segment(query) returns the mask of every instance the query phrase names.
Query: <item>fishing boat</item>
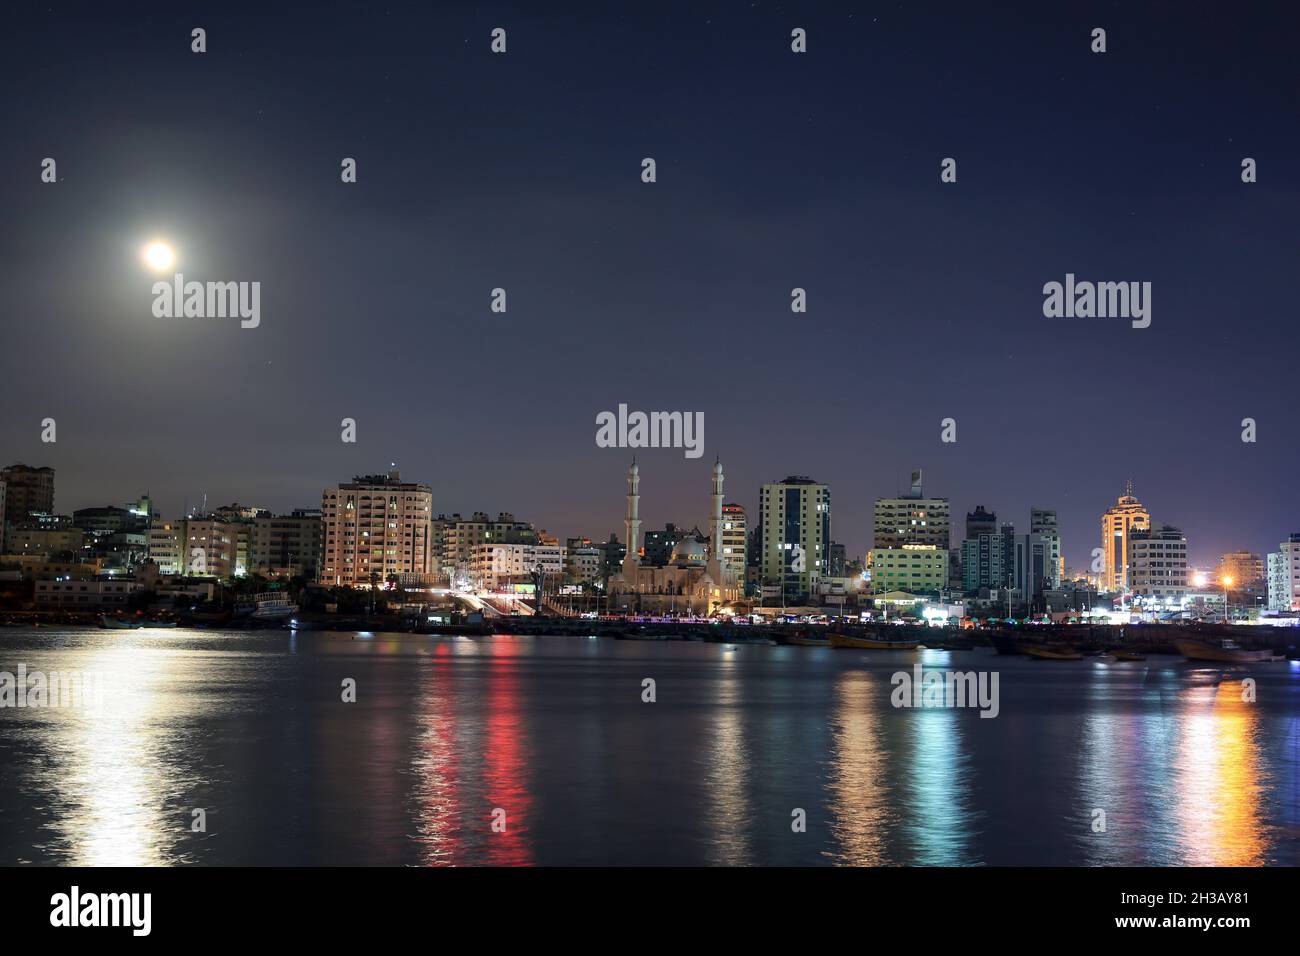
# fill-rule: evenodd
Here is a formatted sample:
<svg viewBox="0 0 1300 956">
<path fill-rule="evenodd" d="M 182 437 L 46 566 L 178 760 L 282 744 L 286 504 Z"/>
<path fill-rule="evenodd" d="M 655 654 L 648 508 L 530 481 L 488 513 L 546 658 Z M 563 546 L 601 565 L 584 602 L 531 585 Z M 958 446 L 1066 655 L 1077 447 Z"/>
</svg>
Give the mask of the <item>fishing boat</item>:
<svg viewBox="0 0 1300 956">
<path fill-rule="evenodd" d="M 832 646 L 832 642 L 829 638 L 823 637 L 801 636 L 798 635 L 785 638 L 784 643 L 794 646 L 817 647 L 828 647 Z"/>
<path fill-rule="evenodd" d="M 141 623 L 135 620 L 112 617 L 105 615 L 100 615 L 99 620 L 99 625 L 101 629 L 125 630 L 130 629 L 137 629 L 141 627 Z"/>
<path fill-rule="evenodd" d="M 1024 653 L 1034 658 L 1044 660 L 1079 661 L 1083 659 L 1083 653 L 1070 647 L 1050 647 L 1025 644 L 1023 648 Z"/>
<path fill-rule="evenodd" d="M 1265 662 L 1273 659 L 1273 652 L 1267 649 L 1253 650 L 1242 648 L 1230 639 L 1225 639 L 1216 644 L 1209 642 L 1183 639 L 1174 642 L 1179 652 L 1192 661 L 1244 663 Z"/>
<path fill-rule="evenodd" d="M 831 633 L 828 638 L 830 646 L 837 648 L 915 650 L 920 642 L 917 641 L 887 641 L 863 637 L 859 637 L 836 633 Z"/>
<path fill-rule="evenodd" d="M 1113 655 L 1116 661 L 1125 662 L 1141 662 L 1147 659 L 1145 655 L 1133 651 L 1121 650 L 1114 650 Z"/>
</svg>

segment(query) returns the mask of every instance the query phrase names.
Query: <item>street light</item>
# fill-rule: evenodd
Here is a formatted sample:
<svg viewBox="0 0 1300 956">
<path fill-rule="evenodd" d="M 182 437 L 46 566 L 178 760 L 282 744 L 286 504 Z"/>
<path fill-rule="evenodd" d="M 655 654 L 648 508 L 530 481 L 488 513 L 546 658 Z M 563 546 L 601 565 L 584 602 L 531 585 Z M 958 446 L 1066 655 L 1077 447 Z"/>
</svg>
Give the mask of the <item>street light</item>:
<svg viewBox="0 0 1300 956">
<path fill-rule="evenodd" d="M 1233 578 L 1230 576 L 1223 576 L 1222 583 L 1224 588 L 1225 608 L 1224 614 L 1225 618 L 1225 624 L 1230 623 L 1230 617 L 1228 599 L 1228 589 L 1233 583 Z"/>
</svg>

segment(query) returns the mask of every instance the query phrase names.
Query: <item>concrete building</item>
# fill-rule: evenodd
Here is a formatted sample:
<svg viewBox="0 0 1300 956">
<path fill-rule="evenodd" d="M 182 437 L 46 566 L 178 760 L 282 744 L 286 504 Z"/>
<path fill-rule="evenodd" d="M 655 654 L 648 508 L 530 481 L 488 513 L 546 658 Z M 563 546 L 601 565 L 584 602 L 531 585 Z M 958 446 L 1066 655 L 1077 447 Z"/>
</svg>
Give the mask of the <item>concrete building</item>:
<svg viewBox="0 0 1300 956">
<path fill-rule="evenodd" d="M 85 540 L 85 533 L 80 529 L 70 525 L 58 526 L 43 526 L 29 522 L 10 527 L 6 539 L 10 555 L 37 555 L 46 557 L 71 552 L 75 555 L 81 553 Z"/>
<path fill-rule="evenodd" d="M 1123 592 L 1130 584 L 1127 576 L 1128 538 L 1133 531 L 1150 529 L 1151 521 L 1148 511 L 1132 494 L 1132 483 L 1128 482 L 1125 494 L 1101 516 L 1101 544 L 1103 551 L 1103 568 L 1101 578 L 1101 591 L 1108 593 Z"/>
<path fill-rule="evenodd" d="M 1048 564 L 1049 568 L 1045 578 L 1045 588 L 1055 590 L 1060 588 L 1064 577 L 1064 564 L 1057 512 L 1053 510 L 1037 508 L 1030 508 L 1030 534 L 1043 536 L 1049 545 Z"/>
<path fill-rule="evenodd" d="M 1128 589 L 1134 597 L 1165 604 L 1175 604 L 1189 592 L 1187 553 L 1187 539 L 1180 530 L 1168 525 L 1162 525 L 1159 529 L 1131 528 L 1128 534 Z"/>
<path fill-rule="evenodd" d="M 1283 612 L 1300 610 L 1300 533 L 1292 533 L 1287 540 L 1281 543 L 1278 551 L 1269 553 L 1267 557 L 1268 592 L 1268 606 L 1270 610 Z"/>
<path fill-rule="evenodd" d="M 678 545 L 688 537 L 702 540 L 703 536 L 698 527 L 690 530 L 679 527 L 669 521 L 662 530 L 651 530 L 644 533 L 640 564 L 644 567 L 664 567 L 671 563 L 673 554 Z"/>
<path fill-rule="evenodd" d="M 829 546 L 831 539 L 831 501 L 828 487 L 805 476 L 790 476 L 781 481 L 762 485 L 760 495 L 761 552 L 760 556 L 761 580 L 764 587 L 779 589 L 786 603 L 799 603 L 820 593 L 820 580 L 827 575 Z"/>
<path fill-rule="evenodd" d="M 1233 589 L 1250 590 L 1267 581 L 1266 561 L 1262 555 L 1246 551 L 1236 551 L 1220 556 L 1215 572 L 1215 579 L 1219 581 L 1230 578 L 1233 582 Z"/>
<path fill-rule="evenodd" d="M 386 475 L 357 476 L 353 481 L 326 488 L 323 492 L 321 512 L 323 543 L 320 583 L 333 586 L 370 587 L 373 579 L 382 587 L 389 575 L 429 576 L 432 569 L 431 537 L 432 519 L 432 494 L 429 485 L 401 481 L 399 472 L 394 469 Z"/>
<path fill-rule="evenodd" d="M 583 584 L 594 583 L 600 581 L 604 555 L 603 550 L 591 543 L 589 539 L 568 539 L 564 552 L 565 561 L 564 568 L 566 580 L 572 584 Z"/>
<path fill-rule="evenodd" d="M 1031 603 L 1030 607 L 1036 610 L 1044 592 L 1058 590 L 1061 583 L 1059 553 L 1059 537 L 1053 532 L 1041 532 L 1013 536 L 1012 565 L 1012 585 Z"/>
<path fill-rule="evenodd" d="M 931 545 L 945 552 L 949 558 L 948 580 L 956 580 L 960 574 L 960 562 L 961 548 L 952 550 L 950 504 L 947 498 L 926 497 L 923 491 L 922 473 L 919 469 L 911 473 L 911 487 L 909 492 L 894 498 L 880 498 L 875 501 L 874 518 L 873 551 L 900 548 L 908 544 Z"/>
<path fill-rule="evenodd" d="M 35 602 L 38 607 L 54 607 L 73 610 L 92 610 L 124 608 L 133 593 L 140 589 L 140 584 L 128 579 L 102 580 L 74 581 L 40 580 L 35 582 Z"/>
<path fill-rule="evenodd" d="M 990 527 L 988 522 L 980 521 L 973 524 L 968 520 L 968 535 L 962 544 L 961 565 L 963 576 L 962 585 L 965 592 L 972 593 L 985 589 L 998 589 L 1008 587 L 1014 577 L 1012 564 L 1014 552 L 1013 548 L 1014 528 L 1011 524 L 1004 524 L 1000 530 Z M 990 521 L 996 522 L 996 516 L 977 508 L 977 513 L 987 514 Z"/>
<path fill-rule="evenodd" d="M 321 511 L 314 509 L 296 509 L 289 515 L 261 515 L 253 520 L 249 561 L 251 572 L 271 578 L 290 578 L 300 576 L 313 581 L 319 577 L 322 548 L 322 524 Z"/>
<path fill-rule="evenodd" d="M 72 524 L 92 536 L 111 534 L 119 532 L 131 532 L 147 530 L 152 516 L 151 512 L 145 509 L 152 507 L 147 495 L 142 497 L 138 503 L 129 507 L 107 506 L 78 509 L 72 513 Z"/>
<path fill-rule="evenodd" d="M 488 543 L 533 544 L 541 543 L 538 534 L 531 524 L 516 520 L 513 514 L 501 512 L 494 519 L 486 512 L 476 512 L 466 519 L 459 514 L 440 515 L 431 522 L 431 543 L 432 569 L 439 578 L 446 578 L 450 572 L 467 573 L 472 561 L 475 547 Z"/>
<path fill-rule="evenodd" d="M 184 574 L 186 566 L 186 535 L 184 518 L 175 521 L 155 522 L 148 531 L 148 558 L 158 565 L 160 575 L 168 576 Z"/>
<path fill-rule="evenodd" d="M 469 573 L 471 580 L 481 588 L 496 589 L 515 584 L 534 583 L 534 572 L 545 574 L 557 584 L 564 571 L 564 549 L 557 545 L 500 543 L 500 542 L 477 544 L 472 551 Z"/>
<path fill-rule="evenodd" d="M 872 549 L 869 555 L 872 587 L 875 593 L 902 591 L 912 594 L 936 594 L 948 586 L 949 556 L 948 550 L 932 544 L 906 544 L 897 548 Z"/>
<path fill-rule="evenodd" d="M 950 504 L 947 498 L 924 497 L 922 486 L 922 471 L 912 471 L 911 492 L 896 498 L 880 498 L 875 501 L 873 550 L 899 548 L 909 544 L 932 545 L 946 552 L 950 549 Z"/>
<path fill-rule="evenodd" d="M 996 514 L 985 510 L 982 505 L 977 505 L 975 510 L 966 514 L 965 540 L 977 539 L 981 534 L 994 534 L 998 531 Z"/>
<path fill-rule="evenodd" d="M 747 562 L 748 532 L 748 523 L 747 514 L 743 505 L 732 503 L 724 503 L 723 508 L 722 541 L 723 563 L 735 574 L 738 581 L 743 581 Z"/>
<path fill-rule="evenodd" d="M 209 516 L 185 519 L 184 553 L 182 557 L 182 574 L 193 576 L 209 576 L 222 581 L 232 581 L 239 566 L 239 526 L 220 518 Z"/>
<path fill-rule="evenodd" d="M 18 463 L 0 470 L 0 479 L 5 487 L 3 522 L 9 525 L 18 525 L 26 523 L 30 516 L 38 514 L 52 514 L 54 510 L 54 469 L 49 467 L 34 467 Z"/>
</svg>

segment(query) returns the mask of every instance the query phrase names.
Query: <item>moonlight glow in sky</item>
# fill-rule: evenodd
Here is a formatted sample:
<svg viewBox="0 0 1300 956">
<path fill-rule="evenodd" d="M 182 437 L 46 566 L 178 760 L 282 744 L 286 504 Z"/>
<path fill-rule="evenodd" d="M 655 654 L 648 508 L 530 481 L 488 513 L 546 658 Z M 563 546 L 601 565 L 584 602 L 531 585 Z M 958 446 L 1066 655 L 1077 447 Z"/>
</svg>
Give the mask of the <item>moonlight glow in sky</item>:
<svg viewBox="0 0 1300 956">
<path fill-rule="evenodd" d="M 1 65 L 24 95 L 0 97 L 0 281 L 7 315 L 0 344 L 0 459 L 56 468 L 56 512 L 153 497 L 164 517 L 233 501 L 283 512 L 319 506 L 324 486 L 398 462 L 404 478 L 432 484 L 435 512 L 508 511 L 559 536 L 622 534 L 629 450 L 596 445 L 597 415 L 620 407 L 704 414 L 704 456 L 644 448 L 640 456 L 642 528 L 707 526 L 712 460 L 722 457 L 728 498 L 756 514 L 761 483 L 805 473 L 833 490 L 832 537 L 858 557 L 872 545 L 874 499 L 907 490 L 911 469 L 923 468 L 926 494 L 951 498 L 955 547 L 976 504 L 1027 531 L 1031 507 L 1057 509 L 1067 563 L 1085 569 L 1101 539 L 1100 516 L 1130 481 L 1155 522 L 1181 527 L 1198 568 L 1233 549 L 1271 550 L 1300 527 L 1295 285 L 1300 192 L 1293 5 L 1272 4 L 1235 17 L 1187 4 L 1022 4 L 940 13 L 920 5 L 800 4 L 583 4 L 584 16 L 550 17 L 530 6 L 399 0 L 355 16 L 242 0 L 206 5 L 201 22 L 180 5 L 145 0 L 151 15 L 125 17 L 108 5 L 14 4 Z M 1087 281 L 1151 282 L 1152 324 L 1043 315 L 1043 285 L 1070 274 Z M 151 286 L 181 270 L 192 283 L 260 283 L 260 326 L 229 318 L 158 318 Z M 50 389 L 46 354 L 77 390 Z M 492 54 L 490 30 L 509 30 L 509 53 Z M 1107 28 L 1108 52 L 1090 52 L 1093 27 Z M 58 419 L 58 444 L 40 440 L 44 418 Z M 807 30 L 808 53 L 790 51 L 793 27 Z M 191 52 L 194 27 L 207 29 L 207 53 Z M 793 288 L 806 289 L 808 312 L 791 312 Z M 495 288 L 508 289 L 508 312 L 491 311 Z M 940 181 L 943 158 L 957 161 L 957 181 Z M 42 181 L 42 158 L 57 160 L 57 181 Z M 641 181 L 644 158 L 657 160 L 657 181 Z M 357 422 L 356 442 L 341 441 L 343 419 Z M 1245 157 L 1258 162 L 1257 181 L 1242 181 Z M 341 179 L 343 159 L 356 159 L 356 182 Z M 1257 424 L 1258 441 L 1241 440 L 1246 418 Z"/>
<path fill-rule="evenodd" d="M 158 240 L 148 243 L 143 252 L 144 260 L 149 267 L 157 271 L 167 271 L 175 264 L 175 253 L 172 247 L 166 242 Z"/>
</svg>

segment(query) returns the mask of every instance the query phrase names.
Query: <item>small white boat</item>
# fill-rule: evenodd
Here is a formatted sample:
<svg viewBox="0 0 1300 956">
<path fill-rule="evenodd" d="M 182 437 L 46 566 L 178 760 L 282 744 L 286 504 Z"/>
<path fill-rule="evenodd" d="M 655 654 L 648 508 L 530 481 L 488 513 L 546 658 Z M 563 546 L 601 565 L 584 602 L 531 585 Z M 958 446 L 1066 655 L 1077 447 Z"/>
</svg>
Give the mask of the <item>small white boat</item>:
<svg viewBox="0 0 1300 956">
<path fill-rule="evenodd" d="M 299 606 L 290 599 L 286 592 L 265 592 L 254 596 L 255 605 L 250 616 L 255 619 L 285 619 L 291 617 L 299 612 Z"/>
</svg>

